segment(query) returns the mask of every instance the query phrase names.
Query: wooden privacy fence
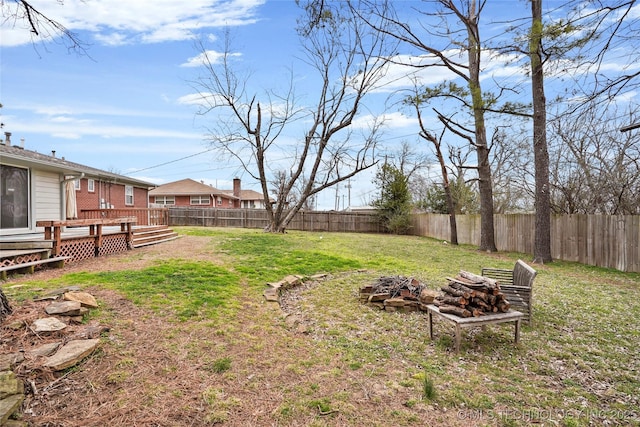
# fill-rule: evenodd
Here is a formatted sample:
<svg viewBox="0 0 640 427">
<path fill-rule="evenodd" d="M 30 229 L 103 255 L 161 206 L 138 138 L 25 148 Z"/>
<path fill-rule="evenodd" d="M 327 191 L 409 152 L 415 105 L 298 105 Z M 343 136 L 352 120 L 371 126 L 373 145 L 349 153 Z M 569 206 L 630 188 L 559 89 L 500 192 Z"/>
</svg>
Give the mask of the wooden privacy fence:
<svg viewBox="0 0 640 427">
<path fill-rule="evenodd" d="M 640 216 L 570 215 L 554 215 L 551 219 L 551 249 L 553 259 L 579 262 L 584 264 L 616 269 L 627 272 L 640 272 Z M 264 229 L 269 223 L 267 211 L 259 209 L 226 209 L 183 207 L 168 208 L 168 225 L 177 226 L 234 227 Z M 292 230 L 315 231 L 380 233 L 385 232 L 373 212 L 301 211 L 287 227 Z M 518 252 L 533 255 L 534 245 L 535 215 L 531 214 L 499 214 L 494 216 L 496 247 L 501 251 Z M 413 214 L 411 234 L 449 241 L 449 215 L 431 214 Z M 480 246 L 480 215 L 460 215 L 456 217 L 459 243 Z"/>
<path fill-rule="evenodd" d="M 245 228 L 255 228 L 262 229 L 269 225 L 268 211 L 260 209 L 226 209 L 183 207 L 171 207 L 169 211 L 169 225 L 174 226 L 236 227 Z M 368 213 L 324 211 L 299 211 L 287 228 L 293 230 L 311 231 L 354 232 L 378 233 L 384 231 L 374 215 Z"/>
<path fill-rule="evenodd" d="M 572 215 L 553 215 L 551 219 L 551 250 L 553 259 L 579 262 L 584 264 L 616 269 L 628 272 L 640 272 L 640 216 Z M 535 216 L 531 214 L 501 214 L 494 216 L 495 237 L 498 250 L 533 254 L 534 246 Z M 450 236 L 449 219 L 448 215 L 429 214 L 413 214 L 412 219 L 412 235 L 425 236 L 449 241 Z M 480 215 L 460 215 L 456 216 L 459 244 L 480 245 Z"/>
</svg>

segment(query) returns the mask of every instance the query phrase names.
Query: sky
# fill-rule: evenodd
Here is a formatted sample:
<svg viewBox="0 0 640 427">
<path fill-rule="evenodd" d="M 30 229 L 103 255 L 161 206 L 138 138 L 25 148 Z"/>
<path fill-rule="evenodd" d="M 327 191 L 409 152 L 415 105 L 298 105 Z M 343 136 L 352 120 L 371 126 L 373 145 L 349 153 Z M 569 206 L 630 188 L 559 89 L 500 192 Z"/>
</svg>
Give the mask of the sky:
<svg viewBox="0 0 640 427">
<path fill-rule="evenodd" d="M 301 93 L 313 94 L 312 73 L 301 60 L 300 40 L 294 28 L 301 11 L 293 0 L 190 0 L 186 2 L 171 0 L 30 0 L 34 7 L 64 25 L 87 45 L 83 55 L 70 50 L 58 39 L 42 41 L 29 32 L 24 21 L 3 19 L 0 35 L 0 112 L 4 132 L 11 132 L 12 143 L 19 144 L 24 139 L 24 148 L 48 154 L 55 150 L 57 156 L 81 164 L 137 178 L 158 185 L 187 178 L 210 184 L 219 189 L 231 189 L 233 178 L 241 177 L 243 189 L 259 190 L 259 185 L 234 162 L 211 149 L 205 137 L 210 117 L 198 115 L 198 107 L 193 103 L 194 83 L 203 71 L 198 65 L 198 42 L 203 42 L 208 49 L 218 49 L 227 29 L 231 35 L 234 52 L 251 76 L 251 83 L 256 90 L 286 87 L 289 70 L 293 71 Z M 371 170 L 339 188 L 320 193 L 317 209 L 332 209 L 366 205 L 376 193 Z M 419 147 L 417 123 L 409 112 L 397 108 L 385 111 L 387 118 L 381 153 L 394 154 L 403 140 Z M 373 98 L 357 119 L 355 127 L 366 126 L 370 115 L 388 105 L 392 91 L 412 84 L 402 70 L 389 70 L 386 88 Z M 504 58 L 495 58 L 487 64 L 495 76 L 508 75 L 522 84 L 526 80 L 521 70 Z M 433 84 L 452 77 L 447 72 L 432 70 L 422 76 L 422 82 Z M 505 13 L 505 6 L 520 4 L 525 15 L 528 11 L 521 1 L 493 1 L 499 13 Z M 300 133 L 283 136 L 291 148 Z M 485 33 L 501 32 L 501 25 L 497 23 Z M 14 2 L 3 2 L 3 8 L 13 7 Z M 417 2 L 403 1 L 403 8 Z"/>
</svg>

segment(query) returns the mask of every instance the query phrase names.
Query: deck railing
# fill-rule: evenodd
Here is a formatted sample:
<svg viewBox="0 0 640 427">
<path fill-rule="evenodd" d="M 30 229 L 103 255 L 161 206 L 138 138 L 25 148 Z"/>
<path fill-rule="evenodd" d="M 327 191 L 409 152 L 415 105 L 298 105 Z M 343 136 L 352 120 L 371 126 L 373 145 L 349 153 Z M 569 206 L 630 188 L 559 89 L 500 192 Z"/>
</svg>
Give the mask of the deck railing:
<svg viewBox="0 0 640 427">
<path fill-rule="evenodd" d="M 79 214 L 79 219 L 110 219 L 124 217 L 135 217 L 137 220 L 136 225 L 142 226 L 169 225 L 169 213 L 167 208 L 117 208 L 115 209 L 82 209 Z"/>
</svg>

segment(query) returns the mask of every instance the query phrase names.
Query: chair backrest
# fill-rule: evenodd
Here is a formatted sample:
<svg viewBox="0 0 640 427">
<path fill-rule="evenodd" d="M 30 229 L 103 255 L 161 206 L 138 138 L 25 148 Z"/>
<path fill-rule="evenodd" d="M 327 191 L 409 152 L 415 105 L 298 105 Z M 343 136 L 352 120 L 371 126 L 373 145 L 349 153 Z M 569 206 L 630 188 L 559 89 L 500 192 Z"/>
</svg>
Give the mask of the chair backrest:
<svg viewBox="0 0 640 427">
<path fill-rule="evenodd" d="M 535 270 L 521 260 L 518 260 L 514 266 L 513 275 L 513 285 L 525 287 L 532 288 L 533 282 L 537 274 Z"/>
<path fill-rule="evenodd" d="M 488 277 L 498 281 L 501 291 L 510 303 L 512 308 L 525 314 L 524 320 L 531 323 L 532 313 L 532 290 L 533 282 L 537 274 L 535 270 L 521 260 L 518 260 L 514 266 L 513 270 L 486 268 L 482 268 L 482 276 Z"/>
</svg>

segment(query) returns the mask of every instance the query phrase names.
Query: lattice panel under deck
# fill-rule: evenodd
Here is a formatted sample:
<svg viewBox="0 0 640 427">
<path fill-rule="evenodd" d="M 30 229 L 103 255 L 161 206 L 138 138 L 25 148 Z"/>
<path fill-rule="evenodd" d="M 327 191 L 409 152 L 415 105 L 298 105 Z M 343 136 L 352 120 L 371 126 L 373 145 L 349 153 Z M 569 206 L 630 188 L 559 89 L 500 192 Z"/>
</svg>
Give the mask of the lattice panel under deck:
<svg viewBox="0 0 640 427">
<path fill-rule="evenodd" d="M 128 248 L 126 240 L 126 236 L 122 235 L 103 236 L 102 243 L 102 247 L 98 248 L 98 256 L 102 256 L 106 255 L 120 252 L 124 252 L 128 250 Z"/>
<path fill-rule="evenodd" d="M 10 258 L 2 259 L 0 262 L 0 267 L 2 267 L 37 261 L 41 259 L 41 253 L 32 253 L 30 254 L 18 255 L 14 257 Z"/>
<path fill-rule="evenodd" d="M 95 258 L 95 253 L 94 238 L 81 238 L 79 239 L 71 239 L 62 241 L 60 253 L 61 256 L 68 256 L 73 257 L 67 261 L 67 263 L 75 262 L 84 259 Z"/>
</svg>

